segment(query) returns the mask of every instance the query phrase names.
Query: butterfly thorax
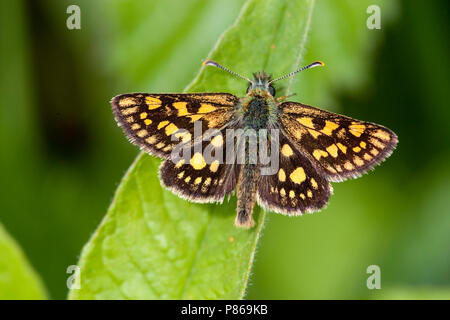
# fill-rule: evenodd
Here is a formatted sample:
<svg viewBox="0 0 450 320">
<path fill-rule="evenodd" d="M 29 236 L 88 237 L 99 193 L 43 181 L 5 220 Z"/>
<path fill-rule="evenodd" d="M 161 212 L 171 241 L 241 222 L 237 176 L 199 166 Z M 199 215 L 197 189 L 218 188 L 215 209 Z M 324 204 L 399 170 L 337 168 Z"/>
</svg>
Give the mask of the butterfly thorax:
<svg viewBox="0 0 450 320">
<path fill-rule="evenodd" d="M 269 119 L 272 108 L 271 106 L 274 104 L 274 96 L 275 91 L 273 87 L 270 83 L 271 76 L 263 72 L 254 73 L 254 79 L 247 89 L 247 94 L 242 103 L 244 124 L 245 128 L 257 130 L 267 128 L 267 123 Z"/>
<path fill-rule="evenodd" d="M 262 129 L 267 127 L 268 115 L 269 113 L 268 108 L 268 104 L 266 99 L 256 97 L 249 101 L 249 102 L 244 110 L 244 124 L 245 128 L 257 130 Z"/>
</svg>

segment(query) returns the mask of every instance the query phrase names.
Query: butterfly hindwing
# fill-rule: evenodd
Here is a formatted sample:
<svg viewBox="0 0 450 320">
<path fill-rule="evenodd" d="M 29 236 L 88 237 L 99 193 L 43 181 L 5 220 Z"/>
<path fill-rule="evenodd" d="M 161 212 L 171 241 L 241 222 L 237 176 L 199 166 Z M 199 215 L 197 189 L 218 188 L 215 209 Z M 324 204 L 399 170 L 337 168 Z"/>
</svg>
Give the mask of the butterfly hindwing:
<svg viewBox="0 0 450 320">
<path fill-rule="evenodd" d="M 330 184 L 316 169 L 309 159 L 302 155 L 296 147 L 284 134 L 280 133 L 279 144 L 279 168 L 276 174 L 268 175 L 261 175 L 258 191 L 258 203 L 265 208 L 282 214 L 297 215 L 306 212 L 318 211 L 325 206 L 332 192 L 332 188 Z"/>
<path fill-rule="evenodd" d="M 280 105 L 282 111 L 280 119 L 283 129 L 287 135 L 304 154 L 308 156 L 315 166 L 321 170 L 330 181 L 341 181 L 351 177 L 357 177 L 371 169 L 390 155 L 398 142 L 397 136 L 390 130 L 380 125 L 357 120 L 302 104 L 293 102 L 285 102 Z"/>
<path fill-rule="evenodd" d="M 172 150 L 180 141 L 194 143 L 194 122 L 201 123 L 201 133 L 210 128 L 222 128 L 233 116 L 233 108 L 240 101 L 236 96 L 225 93 L 152 94 L 141 93 L 122 94 L 113 98 L 111 102 L 114 114 L 118 123 L 132 142 L 151 154 L 164 158 L 168 158 Z"/>
<path fill-rule="evenodd" d="M 180 152 L 178 158 L 168 158 L 162 164 L 160 170 L 160 176 L 162 184 L 171 191 L 180 196 L 191 201 L 203 203 L 208 202 L 222 202 L 225 196 L 231 193 L 235 190 L 240 166 L 232 159 L 226 160 L 227 152 L 226 143 L 226 132 L 223 130 L 217 132 L 210 136 L 205 135 L 202 140 L 191 146 L 186 146 L 185 153 Z"/>
</svg>

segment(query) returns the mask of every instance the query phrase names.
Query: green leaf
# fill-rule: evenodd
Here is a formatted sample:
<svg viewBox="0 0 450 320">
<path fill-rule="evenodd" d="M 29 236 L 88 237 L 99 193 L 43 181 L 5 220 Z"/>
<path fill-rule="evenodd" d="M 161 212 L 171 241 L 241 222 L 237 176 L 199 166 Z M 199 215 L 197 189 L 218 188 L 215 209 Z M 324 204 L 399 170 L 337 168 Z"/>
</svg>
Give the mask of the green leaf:
<svg viewBox="0 0 450 320">
<path fill-rule="evenodd" d="M 27 299 L 46 299 L 46 291 L 39 277 L 32 268 L 18 244 L 14 240 L 6 231 L 0 223 L 0 300 Z"/>
<path fill-rule="evenodd" d="M 79 264 L 80 268 L 81 288 L 68 293 L 70 299 L 238 299 L 244 296 L 257 243 L 264 220 L 264 212 L 258 208 L 254 212 L 257 227 L 250 230 L 236 229 L 234 225 L 236 202 L 234 197 L 220 205 L 202 205 L 190 203 L 161 188 L 157 175 L 160 161 L 141 153 L 124 177 L 107 214 L 102 223 L 83 250 Z M 225 32 L 210 55 L 211 58 L 245 76 L 259 70 L 271 71 L 276 77 L 297 68 L 305 46 L 314 5 L 314 1 L 249 0 L 245 5 L 235 24 Z M 191 92 L 208 91 L 229 92 L 243 96 L 247 84 L 217 69 L 207 68 L 201 70 L 200 74 L 186 90 Z"/>
<path fill-rule="evenodd" d="M 372 293 L 371 298 L 375 299 L 390 300 L 450 300 L 450 287 L 436 287 L 432 286 L 420 287 L 396 287 L 379 290 L 373 290 L 373 295 Z"/>
</svg>

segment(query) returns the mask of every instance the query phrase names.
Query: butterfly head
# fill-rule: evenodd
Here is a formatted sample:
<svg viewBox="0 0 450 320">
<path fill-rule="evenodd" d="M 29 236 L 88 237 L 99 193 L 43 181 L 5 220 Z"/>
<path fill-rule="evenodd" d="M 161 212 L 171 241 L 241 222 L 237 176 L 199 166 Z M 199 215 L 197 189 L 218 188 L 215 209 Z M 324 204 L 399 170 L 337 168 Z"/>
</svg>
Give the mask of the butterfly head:
<svg viewBox="0 0 450 320">
<path fill-rule="evenodd" d="M 270 83 L 271 77 L 272 76 L 263 72 L 259 72 L 253 74 L 254 79 L 250 83 L 247 89 L 247 94 L 254 95 L 264 95 L 268 92 L 272 97 L 275 96 L 275 89 Z"/>
<path fill-rule="evenodd" d="M 283 76 L 272 80 L 270 75 L 263 72 L 253 73 L 254 78 L 255 79 L 251 80 L 236 73 L 222 66 L 216 62 L 211 60 L 207 60 L 203 62 L 204 66 L 208 65 L 217 67 L 234 75 L 249 82 L 250 83 L 247 89 L 247 94 L 252 95 L 257 95 L 264 96 L 268 94 L 273 97 L 275 96 L 275 89 L 272 84 L 274 82 L 291 76 L 306 69 L 312 68 L 318 66 L 324 66 L 324 62 L 318 61 L 314 62 L 306 66 L 287 74 Z"/>
</svg>

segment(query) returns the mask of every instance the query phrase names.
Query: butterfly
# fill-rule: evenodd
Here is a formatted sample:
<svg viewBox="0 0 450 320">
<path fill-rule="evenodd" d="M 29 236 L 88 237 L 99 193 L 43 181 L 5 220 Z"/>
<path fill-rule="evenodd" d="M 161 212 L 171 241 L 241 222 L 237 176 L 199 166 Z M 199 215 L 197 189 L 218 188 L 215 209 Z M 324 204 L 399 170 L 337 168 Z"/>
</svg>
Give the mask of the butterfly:
<svg viewBox="0 0 450 320">
<path fill-rule="evenodd" d="M 263 72 L 254 73 L 251 80 L 236 73 L 211 60 L 206 60 L 203 65 L 217 67 L 249 82 L 246 95 L 240 98 L 230 93 L 155 93 L 132 93 L 118 95 L 111 100 L 112 109 L 116 120 L 131 142 L 150 154 L 164 159 L 160 169 L 160 179 L 163 186 L 184 199 L 197 203 L 222 202 L 226 195 L 237 194 L 237 212 L 235 222 L 236 227 L 251 228 L 254 224 L 252 213 L 256 202 L 264 209 L 287 215 L 296 215 L 318 211 L 326 205 L 332 192 L 331 182 L 338 182 L 358 177 L 376 166 L 390 155 L 398 143 L 396 134 L 384 126 L 354 119 L 296 102 L 285 101 L 288 97 L 277 97 L 273 83 L 310 68 L 325 65 L 318 61 L 276 79 Z"/>
</svg>

